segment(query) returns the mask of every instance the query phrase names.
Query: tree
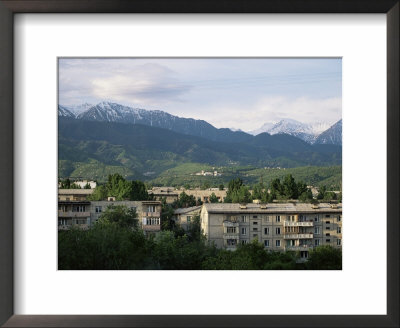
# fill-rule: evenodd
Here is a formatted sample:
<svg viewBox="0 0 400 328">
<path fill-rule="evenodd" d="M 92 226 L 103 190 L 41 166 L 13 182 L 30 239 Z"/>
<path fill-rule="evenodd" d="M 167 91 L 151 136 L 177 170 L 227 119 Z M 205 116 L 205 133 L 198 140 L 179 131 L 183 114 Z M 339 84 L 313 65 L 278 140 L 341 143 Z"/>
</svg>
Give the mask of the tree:
<svg viewBox="0 0 400 328">
<path fill-rule="evenodd" d="M 309 269 L 318 270 L 342 270 L 342 254 L 341 249 L 336 249 L 328 245 L 324 245 L 317 247 L 311 251 L 306 267 Z"/>
<path fill-rule="evenodd" d="M 209 200 L 209 202 L 212 203 L 218 203 L 219 201 L 217 197 L 214 192 L 210 195 Z"/>
<path fill-rule="evenodd" d="M 282 194 L 288 199 L 297 199 L 298 197 L 298 192 L 297 187 L 298 187 L 292 175 L 290 174 L 288 175 L 286 175 L 283 181 L 282 188 Z"/>
<path fill-rule="evenodd" d="M 192 195 L 188 195 L 184 192 L 183 191 L 180 195 L 178 200 L 174 201 L 173 206 L 175 208 L 184 208 L 189 207 L 196 206 L 196 200 L 194 196 Z"/>
<path fill-rule="evenodd" d="M 319 192 L 317 196 L 317 199 L 320 200 L 324 199 L 326 191 L 326 187 L 325 185 L 321 187 L 320 186 Z"/>
<path fill-rule="evenodd" d="M 91 189 L 91 185 L 87 182 L 84 187 L 84 189 Z"/>
<path fill-rule="evenodd" d="M 232 203 L 250 203 L 252 200 L 251 195 L 247 187 L 243 185 L 237 190 L 232 193 L 231 196 Z"/>
<path fill-rule="evenodd" d="M 220 191 L 224 190 L 224 185 L 222 184 L 219 185 L 219 189 Z"/>
<path fill-rule="evenodd" d="M 146 186 L 143 182 L 139 181 L 128 181 L 123 178 L 120 174 L 117 173 L 109 176 L 106 184 L 102 186 L 100 185 L 96 187 L 93 193 L 90 198 L 92 200 L 103 200 L 109 197 L 114 197 L 118 200 L 129 200 L 133 201 L 138 200 L 148 200 L 152 197 L 148 194 Z"/>
<path fill-rule="evenodd" d="M 138 225 L 137 214 L 135 209 L 129 209 L 123 205 L 109 205 L 99 218 L 99 224 L 105 224 L 109 223 L 111 224 L 115 224 L 122 228 L 130 228 L 137 229 Z"/>
<path fill-rule="evenodd" d="M 282 186 L 279 178 L 276 178 L 271 181 L 270 190 L 271 188 L 271 193 L 274 193 L 275 195 L 280 194 L 282 194 L 283 187 Z"/>
<path fill-rule="evenodd" d="M 265 198 L 265 192 L 264 190 L 265 188 L 263 183 L 260 183 L 253 186 L 253 191 L 252 198 L 254 199 L 263 200 L 261 199 Z"/>
<path fill-rule="evenodd" d="M 228 188 L 227 195 L 224 202 L 227 203 L 232 203 L 233 201 L 233 195 L 238 192 L 238 190 L 243 186 L 243 182 L 240 178 L 236 178 L 231 180 L 230 180 L 228 184 Z"/>
</svg>

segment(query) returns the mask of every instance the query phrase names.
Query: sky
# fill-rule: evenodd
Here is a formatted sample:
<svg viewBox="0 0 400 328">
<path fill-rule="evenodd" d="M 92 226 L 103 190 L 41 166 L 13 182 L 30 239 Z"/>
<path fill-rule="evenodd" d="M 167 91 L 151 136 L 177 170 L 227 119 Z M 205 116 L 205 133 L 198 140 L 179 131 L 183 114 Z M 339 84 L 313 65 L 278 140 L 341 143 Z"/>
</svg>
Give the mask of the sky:
<svg viewBox="0 0 400 328">
<path fill-rule="evenodd" d="M 129 106 L 151 110 L 161 110 L 177 116 L 204 120 L 219 128 L 231 128 L 249 131 L 258 129 L 265 123 L 275 122 L 287 118 L 310 124 L 321 122 L 332 124 L 342 118 L 342 63 L 340 58 L 304 58 L 300 59 L 282 58 L 153 58 L 59 58 L 59 105 L 71 106 L 85 103 L 96 104 L 102 101 L 110 101 Z"/>
</svg>

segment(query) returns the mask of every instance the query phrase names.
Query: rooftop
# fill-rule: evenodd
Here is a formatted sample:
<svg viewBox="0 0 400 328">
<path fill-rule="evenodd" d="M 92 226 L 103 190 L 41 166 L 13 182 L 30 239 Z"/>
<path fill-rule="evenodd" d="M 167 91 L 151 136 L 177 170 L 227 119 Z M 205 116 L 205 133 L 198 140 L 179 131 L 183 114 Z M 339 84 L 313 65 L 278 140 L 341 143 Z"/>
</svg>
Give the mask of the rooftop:
<svg viewBox="0 0 400 328">
<path fill-rule="evenodd" d="M 58 189 L 58 194 L 61 195 L 72 195 L 70 194 L 79 195 L 89 195 L 93 193 L 94 189 Z"/>
<path fill-rule="evenodd" d="M 193 211 L 200 210 L 202 206 L 192 206 L 194 207 L 183 208 L 179 208 L 174 211 L 174 214 L 183 214 Z"/>
<path fill-rule="evenodd" d="M 248 203 L 250 204 L 228 203 L 207 203 L 203 205 L 209 213 L 318 213 L 322 212 L 341 213 L 342 211 L 342 204 L 335 204 L 336 208 L 332 208 L 332 204 L 328 203 L 320 203 L 317 207 L 311 204 L 305 203 L 278 203 L 258 204 Z"/>
</svg>

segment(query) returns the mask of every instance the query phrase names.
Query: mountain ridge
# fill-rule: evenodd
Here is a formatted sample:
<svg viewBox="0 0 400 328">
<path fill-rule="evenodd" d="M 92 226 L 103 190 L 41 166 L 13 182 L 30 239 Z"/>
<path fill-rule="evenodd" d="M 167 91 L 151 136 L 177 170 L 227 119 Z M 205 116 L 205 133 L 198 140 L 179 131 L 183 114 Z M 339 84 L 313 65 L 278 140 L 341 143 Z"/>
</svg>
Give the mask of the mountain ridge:
<svg viewBox="0 0 400 328">
<path fill-rule="evenodd" d="M 95 105 L 85 104 L 74 106 L 68 106 L 58 105 L 59 116 L 75 118 L 81 120 L 111 122 L 138 124 L 164 128 L 173 131 L 189 135 L 197 136 L 220 142 L 246 142 L 251 140 L 252 136 L 262 133 L 267 133 L 272 135 L 279 134 L 287 134 L 298 138 L 310 144 L 327 142 L 323 138 L 318 139 L 318 136 L 330 128 L 326 123 L 307 124 L 291 119 L 283 119 L 275 123 L 265 123 L 260 129 L 249 132 L 245 132 L 239 129 L 217 128 L 205 121 L 188 118 L 179 117 L 160 110 L 149 110 L 127 106 L 112 102 L 104 101 Z M 341 145 L 341 138 L 336 137 L 330 140 Z"/>
</svg>

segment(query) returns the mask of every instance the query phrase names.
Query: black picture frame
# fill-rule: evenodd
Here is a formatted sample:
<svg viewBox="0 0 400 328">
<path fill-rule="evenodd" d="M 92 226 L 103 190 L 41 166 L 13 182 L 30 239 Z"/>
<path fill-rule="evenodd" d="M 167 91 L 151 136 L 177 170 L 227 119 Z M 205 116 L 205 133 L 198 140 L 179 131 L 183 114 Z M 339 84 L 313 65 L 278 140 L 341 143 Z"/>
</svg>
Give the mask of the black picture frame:
<svg viewBox="0 0 400 328">
<path fill-rule="evenodd" d="M 179 0 L 62 0 L 58 1 L 52 0 L 0 0 L 0 150 L 0 205 L 2 210 L 0 216 L 0 323 L 6 327 L 163 327 L 167 326 L 182 327 L 380 327 L 399 327 L 399 181 L 399 151 L 400 147 L 399 120 L 399 0 L 214 0 L 191 1 Z M 196 316 L 179 315 L 163 316 L 138 316 L 120 315 L 116 316 L 62 315 L 14 315 L 13 306 L 13 209 L 14 205 L 13 170 L 13 26 L 13 17 L 15 13 L 385 13 L 387 17 L 387 228 L 387 315 L 325 315 L 295 315 L 281 316 L 277 315 L 235 316 L 230 315 Z"/>
</svg>

